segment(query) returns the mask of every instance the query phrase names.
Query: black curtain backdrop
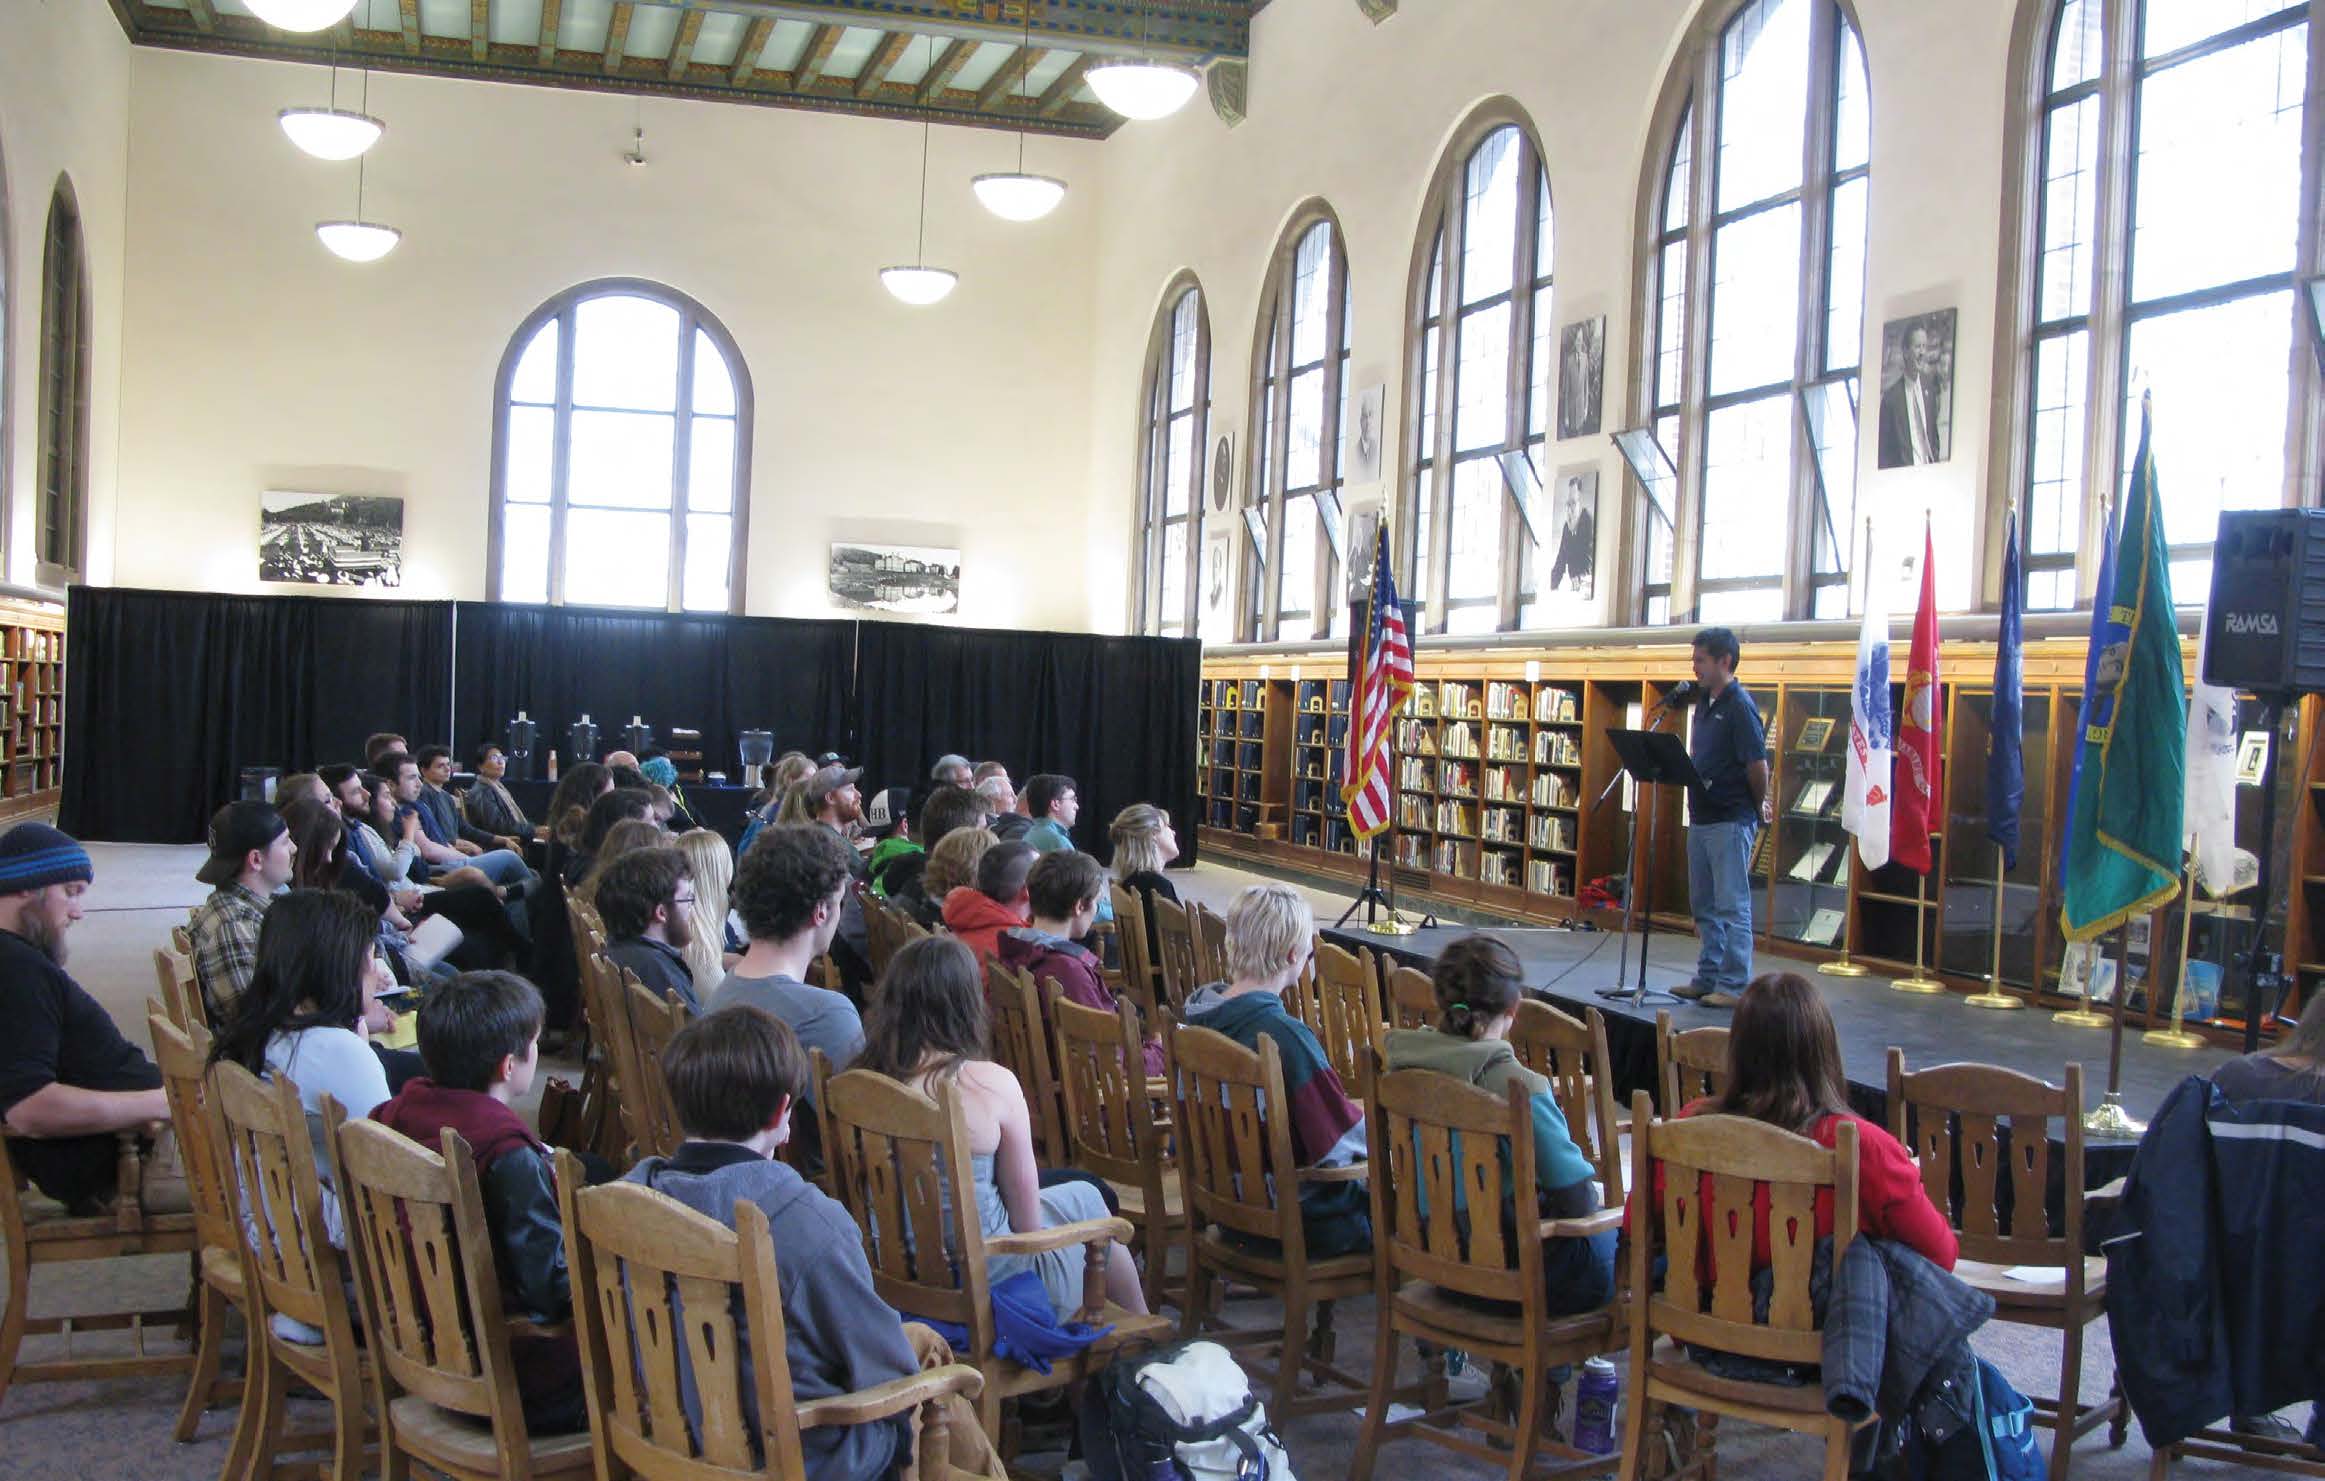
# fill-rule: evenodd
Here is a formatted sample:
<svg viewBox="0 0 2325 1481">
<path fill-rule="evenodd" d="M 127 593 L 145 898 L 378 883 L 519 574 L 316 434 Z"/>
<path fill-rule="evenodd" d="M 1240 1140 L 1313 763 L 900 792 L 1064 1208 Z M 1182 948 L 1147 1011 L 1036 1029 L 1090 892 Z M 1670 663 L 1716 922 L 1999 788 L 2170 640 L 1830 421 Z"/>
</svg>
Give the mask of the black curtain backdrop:
<svg viewBox="0 0 2325 1481">
<path fill-rule="evenodd" d="M 1105 828 L 1118 809 L 1141 800 L 1166 808 L 1177 826 L 1183 861 L 1194 861 L 1196 812 L 1194 744 L 1201 650 L 1197 641 L 868 623 L 861 625 L 857 666 L 865 790 L 898 782 L 925 794 L 931 762 L 945 752 L 1004 761 L 1020 789 L 1035 772 L 1063 772 L 1078 781 L 1082 816 L 1075 829 L 1076 844 L 1103 860 L 1111 856 Z"/>
<path fill-rule="evenodd" d="M 240 596 L 75 586 L 68 591 L 66 733 L 59 825 L 87 839 L 173 843 L 199 840 L 215 807 L 234 796 L 238 769 L 247 764 L 306 770 L 331 760 L 360 759 L 363 739 L 378 729 L 399 729 L 419 743 L 449 712 L 452 603 L 300 597 Z"/>
</svg>

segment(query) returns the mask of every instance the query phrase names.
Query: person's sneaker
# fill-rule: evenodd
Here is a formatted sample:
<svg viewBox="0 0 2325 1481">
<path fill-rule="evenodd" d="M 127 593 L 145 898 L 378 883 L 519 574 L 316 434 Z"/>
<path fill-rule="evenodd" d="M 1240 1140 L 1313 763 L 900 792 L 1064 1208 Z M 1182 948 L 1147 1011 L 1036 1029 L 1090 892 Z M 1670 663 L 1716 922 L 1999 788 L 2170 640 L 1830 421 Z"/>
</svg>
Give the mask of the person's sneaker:
<svg viewBox="0 0 2325 1481">
<path fill-rule="evenodd" d="M 1697 999 L 1698 1005 L 1705 1008 L 1726 1009 L 1736 1007 L 1740 1000 L 1739 995 L 1724 989 L 1715 989 Z"/>
<path fill-rule="evenodd" d="M 2234 1416 L 2231 1420 L 2231 1429 L 2233 1433 L 2255 1437 L 2290 1445 L 2303 1444 L 2302 1431 L 2288 1420 L 2272 1413 L 2252 1416 Z"/>
<path fill-rule="evenodd" d="M 1700 1001 L 1716 990 L 1711 985 L 1695 979 L 1683 984 L 1670 989 L 1674 996 L 1690 1001 Z"/>
</svg>

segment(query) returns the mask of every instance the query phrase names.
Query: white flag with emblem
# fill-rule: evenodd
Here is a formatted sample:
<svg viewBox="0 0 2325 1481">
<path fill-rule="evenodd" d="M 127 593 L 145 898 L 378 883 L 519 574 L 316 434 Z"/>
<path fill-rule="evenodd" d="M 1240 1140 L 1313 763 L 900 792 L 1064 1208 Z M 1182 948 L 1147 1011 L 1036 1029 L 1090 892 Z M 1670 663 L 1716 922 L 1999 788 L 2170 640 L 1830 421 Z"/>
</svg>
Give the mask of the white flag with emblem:
<svg viewBox="0 0 2325 1481">
<path fill-rule="evenodd" d="M 2191 686 L 2186 733 L 2185 776 L 2185 825 L 2188 848 L 2196 862 L 2198 880 L 2206 892 L 2216 897 L 2231 891 L 2235 864 L 2236 709 L 2233 691 L 2202 681 L 2202 656 L 2210 633 L 2208 612 L 2201 630 L 2197 676 Z"/>
<path fill-rule="evenodd" d="M 1889 667 L 1889 627 L 1880 581 L 1868 562 L 1866 601 L 1852 690 L 1851 720 L 1842 808 L 1843 828 L 1856 837 L 1859 856 L 1868 870 L 1886 864 L 1890 857 L 1893 732 Z"/>
</svg>

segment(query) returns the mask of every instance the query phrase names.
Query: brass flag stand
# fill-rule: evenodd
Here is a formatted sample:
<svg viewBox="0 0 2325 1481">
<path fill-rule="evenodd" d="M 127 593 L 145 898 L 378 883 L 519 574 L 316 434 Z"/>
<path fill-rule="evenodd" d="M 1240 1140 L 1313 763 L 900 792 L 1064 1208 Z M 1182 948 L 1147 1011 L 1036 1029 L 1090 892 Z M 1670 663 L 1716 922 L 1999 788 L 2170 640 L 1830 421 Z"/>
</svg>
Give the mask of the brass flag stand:
<svg viewBox="0 0 2325 1481">
<path fill-rule="evenodd" d="M 2002 1011 L 2023 1009 L 2026 1003 L 2004 990 L 2002 976 L 2002 960 L 2004 885 L 2007 865 L 2001 845 L 1997 845 L 1997 873 L 1994 885 L 1992 920 L 1992 968 L 1987 990 L 1966 997 L 1966 1005 L 1975 1008 Z"/>
<path fill-rule="evenodd" d="M 1917 891 L 1915 924 L 1915 968 L 1911 976 L 1894 980 L 1891 984 L 1893 990 L 1920 995 L 1934 995 L 1946 991 L 1943 983 L 1927 975 L 1925 968 L 1927 901 L 1920 898 Z"/>
<path fill-rule="evenodd" d="M 2117 985 L 2112 997 L 2112 1013 L 2103 1017 L 2111 1026 L 2108 1085 L 2101 1104 L 2084 1118 L 2084 1130 L 2091 1135 L 2119 1139 L 2136 1139 L 2144 1134 L 2145 1124 L 2131 1117 L 2123 1107 L 2120 1085 L 2124 1003 L 2128 995 L 2128 925 L 2127 921 L 2117 929 Z"/>
<path fill-rule="evenodd" d="M 2206 1042 L 2203 1036 L 2186 1029 L 2184 1016 L 2185 998 L 2195 905 L 2196 861 L 2191 855 L 2186 872 L 2182 898 L 2183 926 L 2179 957 L 2179 969 L 2171 1002 L 2167 1026 L 2143 1033 L 2143 1042 L 2163 1047 L 2180 1048 L 2199 1048 Z"/>
</svg>

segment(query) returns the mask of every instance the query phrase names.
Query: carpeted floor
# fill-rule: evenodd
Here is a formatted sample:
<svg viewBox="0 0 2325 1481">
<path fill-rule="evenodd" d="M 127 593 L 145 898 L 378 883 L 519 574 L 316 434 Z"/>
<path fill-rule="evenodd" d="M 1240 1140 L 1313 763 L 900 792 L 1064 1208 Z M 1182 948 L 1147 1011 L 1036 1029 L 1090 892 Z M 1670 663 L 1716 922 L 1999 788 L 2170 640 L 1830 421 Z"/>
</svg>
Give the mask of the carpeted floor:
<svg viewBox="0 0 2325 1481">
<path fill-rule="evenodd" d="M 177 1445 L 170 1433 L 183 1392 L 182 1379 L 170 1378 L 20 1385 L 0 1400 L 0 1481 L 15 1477 L 133 1478 L 137 1481 L 209 1481 L 222 1465 L 233 1415 L 224 1409 L 206 1416 L 193 1442 Z M 92 849 L 98 869 L 88 916 L 72 934 L 71 969 L 140 1044 L 145 1041 L 144 1000 L 154 990 L 150 952 L 204 891 L 190 876 L 202 853 L 198 848 L 100 845 Z M 159 1305 L 183 1294 L 186 1269 L 183 1259 L 153 1259 L 36 1273 L 32 1306 L 37 1313 L 86 1311 L 128 1300 Z M 1820 1466 L 1813 1445 L 1749 1426 L 1729 1425 L 1722 1429 L 1720 1474 L 1731 1481 L 1812 1476 Z M 1357 1403 L 1347 1412 L 1302 1418 L 1281 1427 L 1297 1471 L 1311 1480 L 1346 1476 L 1359 1431 Z M 2055 1334 L 1994 1324 L 1979 1334 L 1975 1345 L 2026 1392 L 2052 1392 L 2057 1382 L 2060 1343 Z M 2087 1437 L 2074 1452 L 2074 1474 L 2092 1481 L 2126 1481 L 2147 1474 L 2149 1455 L 2135 1426 L 2124 1450 L 2108 1451 L 2103 1433 Z M 1361 1375 L 1371 1372 L 1374 1342 L 1373 1304 L 1369 1298 L 1341 1303 L 1335 1320 L 1340 1365 Z M 1412 1466 L 1428 1477 L 1487 1477 L 1497 1471 L 1409 1442 L 1386 1453 L 1380 1475 L 1396 1477 Z M 1181 894 L 1220 906 L 1254 876 L 1206 864 L 1183 877 Z M 2081 1381 L 2086 1399 L 2106 1393 L 2113 1366 L 2103 1321 L 2090 1328 Z M 1228 1317 L 1239 1325 L 1267 1325 L 1274 1309 L 1262 1300 L 1236 1300 Z M 2245 1467 L 2190 1460 L 2177 1473 L 2196 1478 L 2260 1473 Z M 1328 920 L 1346 906 L 1345 897 L 1307 887 L 1319 914 Z M 292 1422 L 319 1423 L 321 1406 L 296 1406 Z M 100 1351 L 117 1337 L 81 1338 L 79 1351 Z M 53 1352 L 53 1342 L 28 1342 L 28 1357 Z"/>
</svg>

